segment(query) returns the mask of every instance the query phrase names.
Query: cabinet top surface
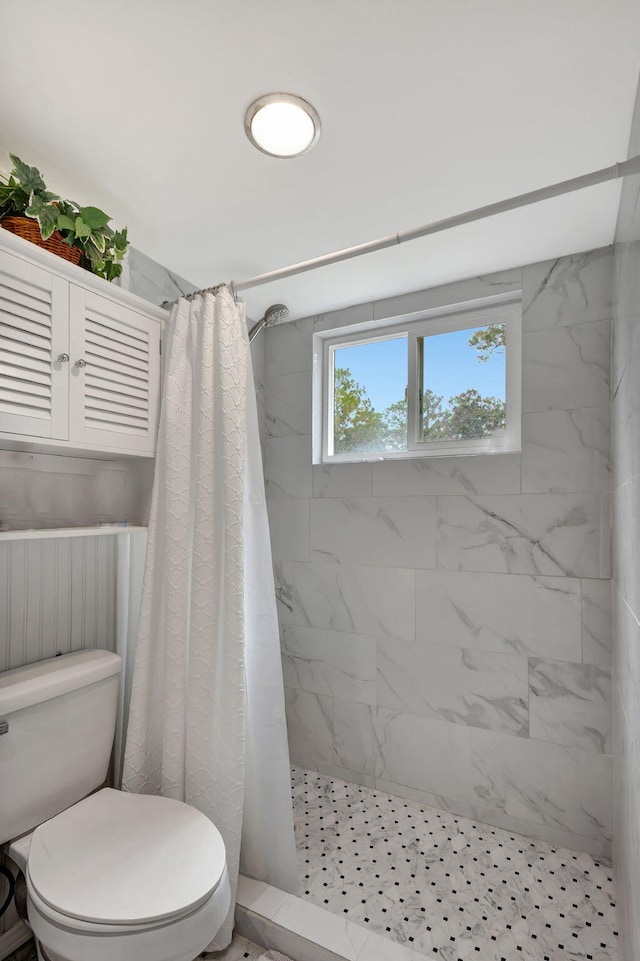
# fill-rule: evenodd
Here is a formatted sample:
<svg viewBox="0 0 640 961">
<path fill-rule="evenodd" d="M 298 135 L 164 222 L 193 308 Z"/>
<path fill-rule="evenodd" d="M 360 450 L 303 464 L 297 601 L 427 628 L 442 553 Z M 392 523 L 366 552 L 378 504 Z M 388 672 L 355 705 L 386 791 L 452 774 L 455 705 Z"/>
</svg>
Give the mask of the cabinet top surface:
<svg viewBox="0 0 640 961">
<path fill-rule="evenodd" d="M 29 262 L 33 263 L 75 284 L 95 292 L 116 302 L 123 304 L 165 323 L 169 316 L 165 309 L 103 279 L 80 267 L 68 262 L 46 250 L 19 237 L 0 227 L 0 249 Z"/>
</svg>

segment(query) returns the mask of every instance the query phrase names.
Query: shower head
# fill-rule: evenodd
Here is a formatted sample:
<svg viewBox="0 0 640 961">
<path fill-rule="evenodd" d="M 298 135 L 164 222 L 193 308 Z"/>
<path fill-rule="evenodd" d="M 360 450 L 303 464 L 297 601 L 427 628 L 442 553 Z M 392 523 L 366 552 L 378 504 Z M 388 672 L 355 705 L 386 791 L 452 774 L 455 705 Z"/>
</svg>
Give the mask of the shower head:
<svg viewBox="0 0 640 961">
<path fill-rule="evenodd" d="M 265 325 L 275 324 L 284 321 L 288 316 L 289 310 L 284 304 L 274 304 L 267 308 L 264 317 Z"/>
<path fill-rule="evenodd" d="M 249 343 L 253 342 L 258 333 L 265 327 L 284 321 L 287 317 L 289 313 L 288 308 L 282 304 L 274 304 L 267 308 L 262 319 L 252 326 L 249 332 Z"/>
</svg>

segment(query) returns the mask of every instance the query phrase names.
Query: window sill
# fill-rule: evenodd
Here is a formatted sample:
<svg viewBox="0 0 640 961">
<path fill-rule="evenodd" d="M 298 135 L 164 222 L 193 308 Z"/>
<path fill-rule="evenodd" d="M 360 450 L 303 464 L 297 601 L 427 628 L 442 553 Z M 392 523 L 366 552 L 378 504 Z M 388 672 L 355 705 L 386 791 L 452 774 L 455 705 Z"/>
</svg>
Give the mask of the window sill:
<svg viewBox="0 0 640 961">
<path fill-rule="evenodd" d="M 350 455 L 338 455 L 314 461 L 314 466 L 328 466 L 334 464 L 376 463 L 403 460 L 426 460 L 436 458 L 457 458 L 474 457 L 486 455 L 515 454 L 522 452 L 520 447 L 471 446 L 463 448 L 459 447 L 441 448 L 437 450 L 423 451 L 375 452 Z"/>
</svg>

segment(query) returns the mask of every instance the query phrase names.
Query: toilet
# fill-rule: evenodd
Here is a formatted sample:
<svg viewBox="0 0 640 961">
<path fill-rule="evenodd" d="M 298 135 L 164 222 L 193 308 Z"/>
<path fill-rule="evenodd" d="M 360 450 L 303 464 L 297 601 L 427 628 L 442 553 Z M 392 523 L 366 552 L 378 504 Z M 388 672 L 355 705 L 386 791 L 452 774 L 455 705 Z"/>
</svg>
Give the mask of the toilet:
<svg viewBox="0 0 640 961">
<path fill-rule="evenodd" d="M 26 919 L 37 940 L 39 961 L 193 961 L 212 940 L 229 912 L 231 898 L 224 843 L 218 830 L 207 817 L 186 803 L 162 797 L 131 794 L 105 787 L 115 730 L 121 657 L 108 651 L 89 650 L 53 658 L 0 674 L 0 844 L 4 853 L 18 866 L 26 881 Z"/>
</svg>

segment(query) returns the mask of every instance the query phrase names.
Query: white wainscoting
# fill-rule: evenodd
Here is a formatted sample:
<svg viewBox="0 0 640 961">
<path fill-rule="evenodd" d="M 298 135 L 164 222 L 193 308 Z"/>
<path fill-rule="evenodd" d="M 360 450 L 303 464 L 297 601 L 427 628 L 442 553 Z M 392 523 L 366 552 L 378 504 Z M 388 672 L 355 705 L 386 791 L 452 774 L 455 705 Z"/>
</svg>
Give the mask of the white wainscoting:
<svg viewBox="0 0 640 961">
<path fill-rule="evenodd" d="M 91 537 L 12 541 L 0 543 L 0 671 L 5 671 L 57 655 L 88 648 L 116 649 L 116 550 L 115 537 Z"/>
</svg>

